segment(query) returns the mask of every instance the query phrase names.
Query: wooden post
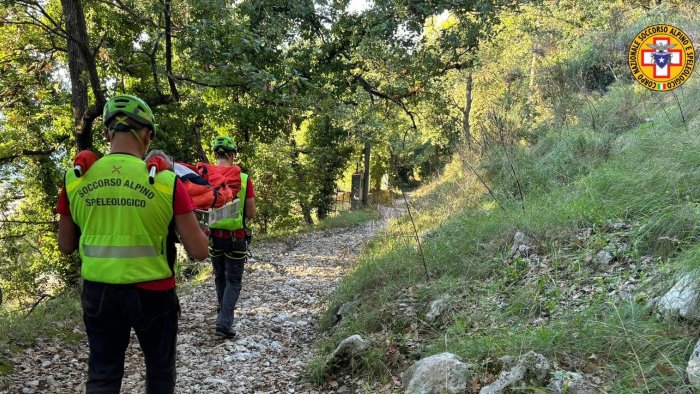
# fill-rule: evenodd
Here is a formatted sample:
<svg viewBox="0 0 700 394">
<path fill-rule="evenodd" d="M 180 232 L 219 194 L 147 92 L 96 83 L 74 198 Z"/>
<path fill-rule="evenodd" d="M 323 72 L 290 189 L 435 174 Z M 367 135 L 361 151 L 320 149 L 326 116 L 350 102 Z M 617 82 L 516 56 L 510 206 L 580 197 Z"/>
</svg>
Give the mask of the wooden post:
<svg viewBox="0 0 700 394">
<path fill-rule="evenodd" d="M 359 172 L 352 175 L 351 194 L 351 210 L 357 210 L 362 208 L 362 198 L 363 194 L 364 174 Z"/>
<path fill-rule="evenodd" d="M 369 193 L 370 171 L 370 160 L 371 142 L 367 141 L 365 145 L 364 160 L 364 171 L 362 187 L 362 205 L 366 206 L 369 203 L 368 198 Z"/>
</svg>

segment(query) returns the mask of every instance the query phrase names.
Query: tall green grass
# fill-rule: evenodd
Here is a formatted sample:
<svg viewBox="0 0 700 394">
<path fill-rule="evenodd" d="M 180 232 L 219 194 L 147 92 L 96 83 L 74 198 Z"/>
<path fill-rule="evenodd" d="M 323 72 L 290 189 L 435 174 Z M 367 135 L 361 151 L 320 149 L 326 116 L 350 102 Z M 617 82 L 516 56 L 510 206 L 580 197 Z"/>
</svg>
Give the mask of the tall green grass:
<svg viewBox="0 0 700 394">
<path fill-rule="evenodd" d="M 674 97 L 670 94 L 653 95 L 632 85 L 615 85 L 595 104 L 605 110 L 607 126 L 594 129 L 584 123 L 544 135 L 534 147 L 508 146 L 509 158 L 497 152 L 480 163 L 467 166 L 457 157 L 440 179 L 414 192 L 412 206 L 430 279 L 425 274 L 409 217 L 400 217 L 366 250 L 351 275 L 344 280 L 322 320 L 323 338 L 317 343 L 320 355 L 327 354 L 345 337 L 356 333 L 373 339 L 379 350 L 357 367 L 377 375 L 406 367 L 401 363 L 391 364 L 389 355 L 396 340 L 414 332 L 430 344 L 417 353 L 406 352 L 408 358 L 445 351 L 455 352 L 480 365 L 493 358 L 536 350 L 556 360 L 569 369 L 586 370 L 594 359 L 607 380 L 607 392 L 670 392 L 686 390 L 683 371 L 695 340 L 696 326 L 682 322 L 662 322 L 645 312 L 645 305 L 621 300 L 603 290 L 585 297 L 585 308 L 569 309 L 563 301 L 568 288 L 596 285 L 602 290 L 637 274 L 640 280 L 656 272 L 654 292 L 668 287 L 674 272 L 697 271 L 700 227 L 700 84 L 697 78 L 688 82 Z M 629 240 L 628 258 L 654 257 L 658 263 L 647 272 L 600 273 L 586 263 L 585 255 L 593 254 L 608 243 L 607 237 Z M 510 258 L 511 237 L 519 229 L 535 239 L 538 254 L 549 257 L 555 268 L 539 277 L 528 277 L 529 263 Z M 434 324 L 422 320 L 430 302 L 443 294 L 451 294 L 453 302 L 446 318 Z M 358 302 L 357 312 L 344 323 L 334 326 L 334 312 L 348 300 Z M 577 233 L 587 228 L 594 228 L 593 240 L 580 250 L 569 246 Z M 607 226 L 620 220 L 633 227 L 623 234 L 605 234 Z M 325 372 L 319 362 L 310 368 L 310 376 L 320 381 Z M 402 315 L 406 298 L 417 311 L 415 316 Z M 492 190 L 497 202 L 472 171 L 477 170 Z M 518 182 L 525 197 L 521 202 L 515 189 Z M 614 116 L 628 116 L 617 128 Z M 551 316 L 541 322 L 535 323 L 537 316 Z M 507 160 L 514 162 L 515 177 Z"/>
</svg>

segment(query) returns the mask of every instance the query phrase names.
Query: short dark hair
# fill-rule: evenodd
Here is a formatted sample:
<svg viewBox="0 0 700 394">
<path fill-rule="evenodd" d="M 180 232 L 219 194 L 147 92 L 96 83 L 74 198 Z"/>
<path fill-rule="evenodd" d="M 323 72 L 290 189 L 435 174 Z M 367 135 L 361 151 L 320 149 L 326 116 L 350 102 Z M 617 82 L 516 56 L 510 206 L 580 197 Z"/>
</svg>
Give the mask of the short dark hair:
<svg viewBox="0 0 700 394">
<path fill-rule="evenodd" d="M 217 159 L 224 158 L 224 159 L 228 159 L 230 154 L 237 154 L 238 152 L 234 150 L 218 149 L 214 151 L 216 160 Z"/>
</svg>

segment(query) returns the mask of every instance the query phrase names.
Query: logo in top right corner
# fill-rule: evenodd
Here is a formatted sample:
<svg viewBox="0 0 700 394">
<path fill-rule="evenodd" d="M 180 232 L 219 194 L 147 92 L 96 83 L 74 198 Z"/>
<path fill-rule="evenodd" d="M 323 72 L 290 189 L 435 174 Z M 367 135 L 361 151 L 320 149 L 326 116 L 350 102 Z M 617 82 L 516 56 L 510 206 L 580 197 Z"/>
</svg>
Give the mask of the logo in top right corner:
<svg viewBox="0 0 700 394">
<path fill-rule="evenodd" d="M 646 28 L 637 34 L 628 51 L 628 63 L 636 81 L 651 90 L 660 91 L 672 90 L 682 85 L 691 77 L 695 63 L 695 53 L 693 43 L 683 31 L 671 25 L 655 25 Z"/>
</svg>

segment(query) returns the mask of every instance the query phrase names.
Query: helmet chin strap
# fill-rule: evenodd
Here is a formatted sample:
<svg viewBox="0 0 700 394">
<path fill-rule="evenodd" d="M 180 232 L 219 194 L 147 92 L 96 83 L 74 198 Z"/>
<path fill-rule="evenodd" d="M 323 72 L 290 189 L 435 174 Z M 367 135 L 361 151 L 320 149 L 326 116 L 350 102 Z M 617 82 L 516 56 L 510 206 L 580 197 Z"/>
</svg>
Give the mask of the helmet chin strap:
<svg viewBox="0 0 700 394">
<path fill-rule="evenodd" d="M 146 147 L 142 139 L 138 134 L 133 126 L 127 121 L 128 117 L 126 116 L 115 116 L 115 122 L 109 127 L 110 133 L 110 139 L 113 138 L 114 133 L 117 132 L 129 131 L 136 140 L 138 141 L 142 151 L 143 151 L 145 155 Z"/>
<path fill-rule="evenodd" d="M 143 141 L 133 128 L 130 130 L 129 130 L 139 143 L 143 152 L 145 153 L 146 149 L 146 147 Z"/>
<path fill-rule="evenodd" d="M 118 127 L 122 125 L 117 125 L 117 127 L 113 127 L 109 129 L 110 133 L 110 139 L 112 139 L 114 135 L 115 132 L 118 132 L 129 131 L 132 135 L 138 142 L 140 146 L 142 151 L 145 153 L 146 149 L 146 147 L 143 141 L 136 131 L 133 127 L 128 128 Z"/>
</svg>

